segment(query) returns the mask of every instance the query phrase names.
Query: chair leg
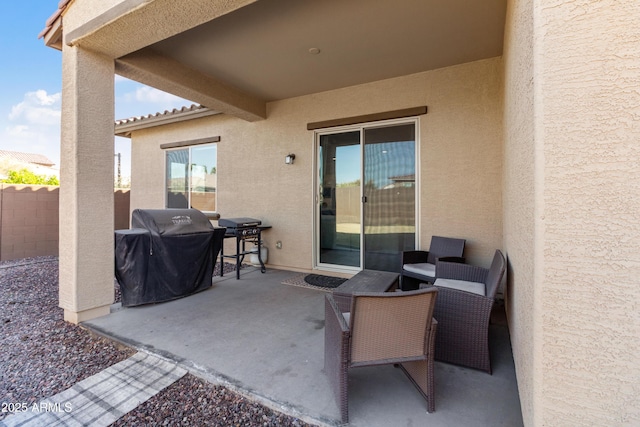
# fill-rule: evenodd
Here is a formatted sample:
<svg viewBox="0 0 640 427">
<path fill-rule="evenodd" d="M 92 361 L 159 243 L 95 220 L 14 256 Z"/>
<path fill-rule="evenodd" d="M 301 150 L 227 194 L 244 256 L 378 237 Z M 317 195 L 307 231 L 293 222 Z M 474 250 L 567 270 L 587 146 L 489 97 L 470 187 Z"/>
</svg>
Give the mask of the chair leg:
<svg viewBox="0 0 640 427">
<path fill-rule="evenodd" d="M 415 361 L 399 364 L 402 369 L 425 399 L 427 402 L 427 411 L 430 413 L 435 411 L 435 403 L 433 373 L 433 364 L 430 364 L 426 361 Z"/>
<path fill-rule="evenodd" d="M 434 355 L 435 339 L 438 322 L 432 318 L 432 323 L 431 332 L 428 341 L 427 357 L 426 360 L 407 362 L 400 364 L 401 368 L 420 392 L 427 402 L 427 411 L 430 413 L 435 411 L 435 398 L 434 375 Z"/>
<path fill-rule="evenodd" d="M 330 304 L 326 300 L 325 307 L 325 344 L 324 367 L 338 407 L 340 411 L 342 423 L 348 423 L 348 363 L 349 337 L 348 332 L 342 331 L 339 324 L 336 319 Z"/>
<path fill-rule="evenodd" d="M 335 400 L 340 412 L 341 419 L 343 423 L 348 423 L 348 368 L 346 364 L 333 358 L 333 361 L 328 361 L 325 354 L 325 371 L 328 376 L 331 387 L 334 394 Z"/>
<path fill-rule="evenodd" d="M 340 388 L 339 392 L 340 396 L 340 407 L 341 419 L 342 423 L 349 423 L 348 404 L 348 369 L 345 365 L 342 373 L 342 377 L 340 383 Z"/>
</svg>

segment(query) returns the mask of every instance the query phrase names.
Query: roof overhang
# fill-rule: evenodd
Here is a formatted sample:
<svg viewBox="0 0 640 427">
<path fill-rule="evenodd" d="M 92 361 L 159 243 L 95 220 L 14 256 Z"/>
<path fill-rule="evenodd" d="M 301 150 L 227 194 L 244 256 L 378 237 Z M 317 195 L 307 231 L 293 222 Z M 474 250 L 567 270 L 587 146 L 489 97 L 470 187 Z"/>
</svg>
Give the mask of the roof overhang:
<svg viewBox="0 0 640 427">
<path fill-rule="evenodd" d="M 62 15 L 72 0 L 61 0 L 58 5 L 58 9 L 49 17 L 45 23 L 45 27 L 38 36 L 38 38 L 43 38 L 46 45 L 55 49 L 62 50 L 63 29 L 62 24 Z"/>
<path fill-rule="evenodd" d="M 264 119 L 268 102 L 412 74 L 501 55 L 507 0 L 388 0 L 384 1 L 350 0 L 301 1 L 297 0 L 196 0 L 185 2 L 162 0 L 123 0 L 110 9 L 65 33 L 62 24 L 62 12 L 43 35 L 48 45 L 55 47 L 61 43 L 94 51 L 113 58 L 116 63 L 116 73 L 218 111 L 252 121 Z"/>
</svg>

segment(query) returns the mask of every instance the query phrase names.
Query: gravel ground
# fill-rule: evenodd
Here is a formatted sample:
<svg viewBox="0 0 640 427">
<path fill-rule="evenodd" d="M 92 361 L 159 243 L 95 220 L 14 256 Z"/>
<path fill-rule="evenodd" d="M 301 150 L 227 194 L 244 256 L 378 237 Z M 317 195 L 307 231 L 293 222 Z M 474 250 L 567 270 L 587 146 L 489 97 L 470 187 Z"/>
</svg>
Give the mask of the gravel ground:
<svg viewBox="0 0 640 427">
<path fill-rule="evenodd" d="M 63 321 L 63 311 L 58 306 L 58 257 L 38 257 L 14 261 L 0 262 L 0 403 L 32 404 L 45 397 L 61 392 L 79 381 L 131 356 L 135 351 L 93 334 L 82 328 Z M 123 426 L 172 425 L 193 426 L 310 426 L 308 424 L 265 407 L 228 390 L 187 374 L 181 379 L 118 420 L 114 425 Z M 0 421 L 10 414 L 0 412 Z"/>
</svg>

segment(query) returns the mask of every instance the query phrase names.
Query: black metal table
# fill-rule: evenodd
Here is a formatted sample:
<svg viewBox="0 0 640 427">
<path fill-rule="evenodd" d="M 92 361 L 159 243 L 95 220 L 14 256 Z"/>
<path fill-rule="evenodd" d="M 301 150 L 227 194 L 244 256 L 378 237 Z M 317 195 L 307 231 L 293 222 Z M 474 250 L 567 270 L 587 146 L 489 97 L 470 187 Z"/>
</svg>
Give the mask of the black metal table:
<svg viewBox="0 0 640 427">
<path fill-rule="evenodd" d="M 262 231 L 272 227 L 269 225 L 259 225 L 256 227 L 258 230 L 257 234 L 249 235 L 242 235 L 239 233 L 233 234 L 229 233 L 225 234 L 224 239 L 232 238 L 236 238 L 236 252 L 232 255 L 224 255 L 224 243 L 222 246 L 220 253 L 220 260 L 221 264 L 220 273 L 221 278 L 224 274 L 224 258 L 234 258 L 236 261 L 236 279 L 240 279 L 240 266 L 243 261 L 245 255 L 253 254 L 253 250 L 246 250 L 246 242 L 256 244 L 258 260 L 260 264 L 262 274 L 267 271 L 261 256 L 261 247 L 262 243 L 261 236 Z"/>
</svg>

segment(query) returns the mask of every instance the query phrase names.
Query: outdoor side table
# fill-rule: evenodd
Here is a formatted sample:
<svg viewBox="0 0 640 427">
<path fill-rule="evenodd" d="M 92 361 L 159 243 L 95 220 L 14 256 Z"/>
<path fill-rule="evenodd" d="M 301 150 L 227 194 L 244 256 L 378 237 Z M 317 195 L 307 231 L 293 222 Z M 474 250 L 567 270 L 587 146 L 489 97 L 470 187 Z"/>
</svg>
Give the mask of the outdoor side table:
<svg viewBox="0 0 640 427">
<path fill-rule="evenodd" d="M 399 274 L 391 272 L 365 269 L 361 271 L 338 287 L 333 290 L 333 295 L 339 309 L 343 312 L 350 311 L 352 295 L 357 292 L 386 292 L 395 291 L 399 284 Z"/>
</svg>

